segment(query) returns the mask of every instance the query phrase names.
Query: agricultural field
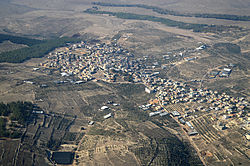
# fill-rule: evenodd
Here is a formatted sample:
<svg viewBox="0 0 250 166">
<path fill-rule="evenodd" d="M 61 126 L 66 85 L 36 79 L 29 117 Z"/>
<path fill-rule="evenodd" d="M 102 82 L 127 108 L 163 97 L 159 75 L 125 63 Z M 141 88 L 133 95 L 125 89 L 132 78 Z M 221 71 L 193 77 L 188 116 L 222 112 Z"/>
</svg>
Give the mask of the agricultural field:
<svg viewBox="0 0 250 166">
<path fill-rule="evenodd" d="M 189 137 L 191 141 L 198 152 L 204 160 L 207 165 L 224 165 L 226 164 L 247 165 L 249 158 L 249 151 L 248 147 L 249 145 L 247 139 L 241 134 L 245 132 L 238 126 L 233 121 L 228 123 L 225 121 L 221 121 L 221 118 L 213 113 L 209 113 L 197 111 L 194 113 L 188 114 L 189 116 L 184 118 L 186 122 L 190 122 L 193 127 L 197 132 L 199 134 Z M 183 115 L 185 113 L 185 109 L 188 105 L 178 104 L 170 105 L 166 107 L 167 112 L 177 111 Z M 185 124 L 180 124 L 178 117 L 173 117 L 180 126 L 184 129 L 183 131 L 188 133 L 189 127 Z M 197 107 L 197 103 L 189 103 L 188 108 L 191 110 Z M 223 127 L 224 124 L 228 124 Z"/>
<path fill-rule="evenodd" d="M 238 132 L 241 129 L 237 128 L 239 127 L 233 128 L 230 127 L 227 131 L 221 131 L 220 129 L 214 128 L 218 125 L 214 122 L 208 117 L 206 116 L 192 121 L 192 123 L 200 134 L 200 137 L 207 143 L 203 144 L 205 143 L 200 144 L 200 139 L 199 141 L 195 141 L 200 147 L 205 159 L 210 163 L 216 163 L 219 165 L 235 163 L 239 165 L 245 165 L 247 164 L 249 159 L 248 156 L 247 139 L 246 141 L 244 137 L 242 138 Z M 213 159 L 216 162 L 212 162 Z"/>
<path fill-rule="evenodd" d="M 6 102 L 10 102 L 14 100 L 26 100 L 36 103 L 44 112 L 44 114 L 37 114 L 35 119 L 29 123 L 20 140 L 15 141 L 17 146 L 8 146 L 8 140 L 1 140 L 2 152 L 2 158 L 6 163 L 10 161 L 15 165 L 24 165 L 29 163 L 46 165 L 51 162 L 47 159 L 50 151 L 74 151 L 76 155 L 74 163 L 98 164 L 103 163 L 110 164 L 127 165 L 128 161 L 132 165 L 141 165 L 150 163 L 153 165 L 165 164 L 169 162 L 190 163 L 201 164 L 198 157 L 195 154 L 194 150 L 190 150 L 191 146 L 187 141 L 183 143 L 180 136 L 175 136 L 176 132 L 174 132 L 169 128 L 175 128 L 179 130 L 178 125 L 168 117 L 161 119 L 156 118 L 150 119 L 146 113 L 138 109 L 138 106 L 148 101 L 153 96 L 144 93 L 144 85 L 136 84 L 130 84 L 110 83 L 99 81 L 96 82 L 92 81 L 77 85 L 69 82 L 57 85 L 54 81 L 64 79 L 56 73 L 49 74 L 46 70 L 40 69 L 34 72 L 33 68 L 38 63 L 36 58 L 21 65 L 17 64 L 2 64 L 1 73 L 2 71 L 2 85 L 8 86 L 8 91 L 2 90 L 1 101 Z M 103 116 L 111 112 L 113 117 L 104 120 Z M 13 151 L 13 157 L 6 156 L 8 150 Z M 106 110 L 99 110 L 104 104 L 110 108 Z M 94 121 L 94 125 L 88 125 L 89 121 Z M 108 101 L 112 101 L 118 105 L 109 104 Z M 45 88 L 40 86 L 44 84 L 48 85 Z M 162 127 L 162 123 L 166 124 L 166 127 Z M 34 83 L 25 83 L 26 80 Z M 164 159 L 166 154 L 168 159 Z M 173 141 L 177 143 L 173 145 Z"/>
</svg>

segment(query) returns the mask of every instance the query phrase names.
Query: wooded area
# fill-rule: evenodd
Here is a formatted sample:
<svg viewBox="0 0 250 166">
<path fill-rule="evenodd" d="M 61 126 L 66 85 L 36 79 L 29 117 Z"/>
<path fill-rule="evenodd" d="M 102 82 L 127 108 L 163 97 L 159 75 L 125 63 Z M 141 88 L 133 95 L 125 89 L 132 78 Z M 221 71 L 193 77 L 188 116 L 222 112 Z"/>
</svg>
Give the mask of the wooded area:
<svg viewBox="0 0 250 166">
<path fill-rule="evenodd" d="M 48 40 L 46 40 L 38 42 L 36 40 L 32 45 L 30 40 L 30 47 L 23 48 L 7 52 L 4 52 L 0 54 L 0 62 L 19 63 L 23 62 L 32 58 L 38 58 L 42 57 L 50 52 L 55 48 L 64 46 L 68 43 L 72 43 L 80 41 L 80 39 L 76 38 L 62 37 L 64 38 L 59 38 Z M 6 38 L 6 40 L 10 40 L 8 39 Z"/>
<path fill-rule="evenodd" d="M 7 40 L 7 41 L 11 41 L 13 43 L 19 44 L 23 44 L 29 46 L 30 46 L 43 43 L 45 41 L 33 39 L 24 37 L 15 36 L 4 34 L 0 34 L 0 43 Z"/>
<path fill-rule="evenodd" d="M 6 129 L 7 121 L 8 120 L 12 121 L 11 122 L 15 121 L 20 125 L 25 125 L 30 117 L 32 112 L 33 106 L 33 104 L 29 102 L 23 102 L 19 101 L 17 102 L 12 102 L 7 104 L 1 103 L 0 104 L 0 116 L 2 116 L 0 119 L 0 137 L 5 137 L 16 138 L 20 136 L 21 134 L 21 133 L 17 131 L 11 130 L 11 128 Z M 9 127 L 15 127 L 13 122 L 12 125 Z"/>
</svg>

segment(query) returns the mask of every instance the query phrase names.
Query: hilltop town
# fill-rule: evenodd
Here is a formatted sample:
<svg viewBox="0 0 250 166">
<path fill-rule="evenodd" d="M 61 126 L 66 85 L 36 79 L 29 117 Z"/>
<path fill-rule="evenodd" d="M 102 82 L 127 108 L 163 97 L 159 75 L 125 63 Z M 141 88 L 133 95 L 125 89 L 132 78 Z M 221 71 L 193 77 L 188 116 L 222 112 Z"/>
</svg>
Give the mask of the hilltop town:
<svg viewBox="0 0 250 166">
<path fill-rule="evenodd" d="M 163 55 L 165 59 L 169 60 L 168 63 L 160 65 L 158 62 L 147 62 L 147 57 L 138 58 L 128 51 L 115 43 L 99 43 L 91 44 L 82 42 L 77 44 L 69 45 L 66 47 L 59 48 L 49 54 L 46 61 L 40 64 L 41 67 L 52 70 L 56 73 L 60 73 L 62 77 L 71 77 L 75 78 L 74 84 L 80 84 L 91 80 L 96 81 L 101 81 L 115 83 L 126 83 L 143 84 L 145 87 L 145 92 L 149 94 L 154 94 L 155 97 L 150 99 L 147 103 L 137 106 L 147 113 L 149 117 L 158 117 L 170 116 L 178 123 L 189 138 L 190 141 L 199 153 L 201 159 L 209 160 L 213 156 L 219 160 L 225 160 L 218 152 L 218 147 L 215 147 L 216 142 L 223 138 L 234 129 L 242 130 L 240 138 L 244 140 L 249 140 L 248 112 L 249 106 L 248 100 L 243 97 L 233 97 L 225 93 L 221 93 L 206 88 L 190 86 L 188 82 L 181 81 L 181 82 L 161 77 L 161 71 L 183 61 L 192 61 L 196 59 L 192 54 L 200 55 L 202 50 L 208 47 L 204 44 L 194 49 L 190 49 L 186 51 L 172 53 L 172 55 Z M 229 77 L 235 65 L 229 64 L 220 71 L 212 72 L 208 72 L 206 79 L 212 79 L 218 77 Z M 246 146 L 239 146 L 233 145 L 233 148 L 243 155 L 248 152 Z M 110 113 L 104 116 L 104 119 L 110 118 L 112 115 Z M 109 108 L 106 106 L 102 106 L 103 111 Z M 202 80 L 194 80 L 190 82 L 202 82 Z M 235 141 L 233 137 L 229 143 L 230 144 Z M 95 122 L 91 120 L 91 125 Z M 60 81 L 56 83 L 64 83 Z"/>
<path fill-rule="evenodd" d="M 82 0 L 1 0 L 0 5 L 0 143 L 0 165 L 6 166 L 47 165 L 72 165 L 157 166 L 161 165 L 200 166 L 248 166 L 250 159 L 249 105 L 250 97 L 249 76 L 250 44 L 250 2 L 239 0 L 214 1 L 208 0 L 173 0 L 169 1 L 159 0 L 149 1 L 143 0 L 100 0 L 96 1 Z"/>
</svg>

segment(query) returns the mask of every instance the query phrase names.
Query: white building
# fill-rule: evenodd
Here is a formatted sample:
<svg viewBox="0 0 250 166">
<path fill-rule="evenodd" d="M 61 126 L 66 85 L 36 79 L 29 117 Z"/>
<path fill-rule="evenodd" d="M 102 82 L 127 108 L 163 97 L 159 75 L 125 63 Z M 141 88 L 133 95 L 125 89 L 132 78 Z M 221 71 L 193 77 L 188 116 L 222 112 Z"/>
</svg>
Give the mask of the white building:
<svg viewBox="0 0 250 166">
<path fill-rule="evenodd" d="M 110 107 L 106 106 L 102 106 L 101 109 L 102 110 L 108 109 Z"/>
<path fill-rule="evenodd" d="M 105 114 L 104 119 L 107 119 L 111 117 L 113 115 L 110 113 L 106 115 Z"/>
<path fill-rule="evenodd" d="M 147 87 L 145 88 L 145 92 L 151 94 L 152 92 L 152 90 Z"/>
</svg>

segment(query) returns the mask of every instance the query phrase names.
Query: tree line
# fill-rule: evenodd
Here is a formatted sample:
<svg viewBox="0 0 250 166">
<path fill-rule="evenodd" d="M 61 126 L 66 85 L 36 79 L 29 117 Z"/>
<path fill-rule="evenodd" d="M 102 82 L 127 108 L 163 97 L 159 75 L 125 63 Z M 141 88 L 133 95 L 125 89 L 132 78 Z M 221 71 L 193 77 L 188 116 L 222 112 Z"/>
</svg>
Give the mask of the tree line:
<svg viewBox="0 0 250 166">
<path fill-rule="evenodd" d="M 192 30 L 195 32 L 221 32 L 231 28 L 240 28 L 236 26 L 231 26 L 215 25 L 199 24 L 187 23 L 179 21 L 175 21 L 170 19 L 159 17 L 147 15 L 136 14 L 132 13 L 116 12 L 102 11 L 94 9 L 88 9 L 84 11 L 85 13 L 94 14 L 107 14 L 111 16 L 115 16 L 118 18 L 125 19 L 144 20 L 161 23 L 167 26 L 180 28 L 181 29 L 185 29 Z"/>
<path fill-rule="evenodd" d="M 160 14 L 163 14 L 177 16 L 191 17 L 206 18 L 210 18 L 221 19 L 239 21 L 250 21 L 250 16 L 234 15 L 222 14 L 218 14 L 200 13 L 201 14 L 195 13 L 194 14 L 188 13 L 182 13 L 166 9 L 160 8 L 160 7 L 144 5 L 142 4 L 116 4 L 110 3 L 96 2 L 91 3 L 94 5 L 104 6 L 117 7 L 135 7 L 147 9 L 150 9 Z"/>
</svg>

